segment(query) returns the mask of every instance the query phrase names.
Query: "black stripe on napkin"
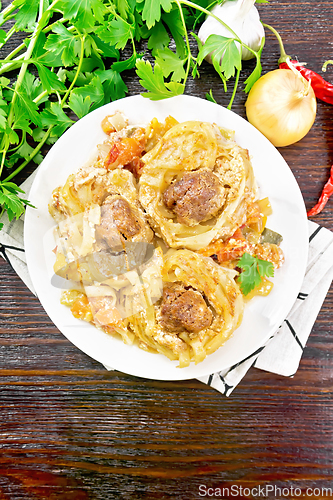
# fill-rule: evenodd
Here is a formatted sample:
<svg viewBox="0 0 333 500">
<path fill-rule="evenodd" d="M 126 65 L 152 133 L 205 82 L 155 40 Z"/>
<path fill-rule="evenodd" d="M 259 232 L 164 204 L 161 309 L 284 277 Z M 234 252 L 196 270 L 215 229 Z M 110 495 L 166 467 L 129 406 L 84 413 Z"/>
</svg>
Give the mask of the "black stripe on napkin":
<svg viewBox="0 0 333 500">
<path fill-rule="evenodd" d="M 313 239 L 318 233 L 322 228 L 322 226 L 318 226 L 318 228 L 316 228 L 316 230 L 310 235 L 309 240 L 309 244 Z"/>
<path fill-rule="evenodd" d="M 1 247 L 5 249 L 9 249 L 13 250 L 20 251 L 24 252 L 24 249 L 22 248 L 17 247 L 9 245 L 1 244 L 0 245 Z"/>
<path fill-rule="evenodd" d="M 207 384 L 207 385 L 211 386 L 211 385 L 213 378 L 214 374 L 211 374 L 208 379 Z"/>
<path fill-rule="evenodd" d="M 231 367 L 228 372 L 229 373 L 233 370 L 235 369 L 243 363 L 250 359 L 251 358 L 256 355 L 259 355 L 261 351 L 266 347 L 264 346 L 262 346 L 259 348 L 253 353 L 245 358 L 241 361 Z"/>
<path fill-rule="evenodd" d="M 6 253 L 5 246 L 0 243 L 0 255 L 4 256 L 3 257 L 13 270 L 13 267 Z"/>
<path fill-rule="evenodd" d="M 297 298 L 301 300 L 305 300 L 308 296 L 308 294 L 306 293 L 300 292 L 297 297 Z"/>
<path fill-rule="evenodd" d="M 285 320 L 286 323 L 291 332 L 294 337 L 296 341 L 299 345 L 301 348 L 303 352 L 304 348 L 299 339 L 295 331 L 292 326 L 288 320 Z"/>
<path fill-rule="evenodd" d="M 9 245 L 1 244 L 0 242 L 0 253 L 13 270 L 15 270 L 14 269 L 8 256 L 7 257 L 6 249 L 14 250 L 24 252 L 24 249 L 22 248 L 17 247 Z"/>
<path fill-rule="evenodd" d="M 229 385 L 225 382 L 225 381 L 222 375 L 219 374 L 219 376 L 221 380 L 225 387 L 225 389 L 223 393 L 223 395 L 227 396 L 228 391 L 232 389 L 234 387 Z"/>
</svg>

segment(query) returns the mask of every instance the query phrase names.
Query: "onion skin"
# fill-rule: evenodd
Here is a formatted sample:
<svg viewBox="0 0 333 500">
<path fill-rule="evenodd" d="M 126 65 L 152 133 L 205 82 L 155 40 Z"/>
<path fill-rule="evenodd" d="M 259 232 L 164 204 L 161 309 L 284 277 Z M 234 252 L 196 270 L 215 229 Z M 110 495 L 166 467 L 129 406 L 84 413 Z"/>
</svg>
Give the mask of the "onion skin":
<svg viewBox="0 0 333 500">
<path fill-rule="evenodd" d="M 317 107 L 316 98 L 312 88 L 301 75 L 294 74 L 292 71 L 285 69 L 277 69 L 266 74 L 259 79 L 253 86 L 248 96 L 245 106 L 248 121 L 267 137 L 274 146 L 279 147 L 287 146 L 296 142 L 303 138 L 310 130 L 315 120 Z"/>
</svg>

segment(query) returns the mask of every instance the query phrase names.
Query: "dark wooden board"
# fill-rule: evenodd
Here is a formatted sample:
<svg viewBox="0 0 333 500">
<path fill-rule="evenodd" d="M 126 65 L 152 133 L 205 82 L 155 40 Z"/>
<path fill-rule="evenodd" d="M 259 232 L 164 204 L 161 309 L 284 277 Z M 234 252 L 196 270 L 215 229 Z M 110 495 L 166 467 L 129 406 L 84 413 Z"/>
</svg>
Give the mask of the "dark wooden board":
<svg viewBox="0 0 333 500">
<path fill-rule="evenodd" d="M 53 326 L 40 304 L 4 260 L 0 260 L 0 499 L 76 499 L 199 499 L 207 488 L 238 487 L 236 498 L 261 498 L 254 493 L 249 496 L 239 488 L 257 488 L 266 484 L 289 489 L 289 498 L 297 498 L 290 488 L 332 488 L 333 441 L 332 362 L 333 355 L 332 290 L 327 296 L 308 342 L 297 374 L 291 379 L 252 369 L 228 399 L 198 381 L 164 382 L 141 379 L 115 372 L 107 372 L 101 365 L 78 350 Z M 268 4 L 261 4 L 259 8 L 263 21 L 276 27 L 284 38 L 287 52 L 320 73 L 323 61 L 332 58 L 333 5 L 331 1 L 299 1 L 273 0 Z M 295 175 L 308 209 L 315 204 L 333 162 L 333 113 L 330 105 L 318 101 L 317 119 L 309 134 L 301 142 L 279 150 Z M 186 93 L 203 98 L 210 88 L 220 105 L 228 102 L 219 79 L 209 64 L 203 64 L 200 80 L 188 82 Z M 274 36 L 268 33 L 263 58 L 263 72 L 277 68 L 278 46 Z M 332 200 L 315 220 L 331 230 L 333 221 Z M 130 72 L 126 77 L 130 96 L 141 91 L 137 77 Z M 233 110 L 245 118 L 245 94 L 238 91 Z M 249 62 L 242 76 L 241 86 L 254 64 Z M 278 490 L 269 494 L 269 498 L 283 498 Z M 326 76 L 333 82 L 332 71 L 330 67 Z"/>
</svg>

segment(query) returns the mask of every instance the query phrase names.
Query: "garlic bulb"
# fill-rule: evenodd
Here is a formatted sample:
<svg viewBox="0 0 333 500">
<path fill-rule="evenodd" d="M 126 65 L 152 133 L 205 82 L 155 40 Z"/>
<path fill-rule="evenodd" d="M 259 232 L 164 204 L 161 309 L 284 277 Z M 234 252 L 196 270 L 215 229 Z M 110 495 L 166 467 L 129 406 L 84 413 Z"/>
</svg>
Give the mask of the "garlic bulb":
<svg viewBox="0 0 333 500">
<path fill-rule="evenodd" d="M 260 21 L 259 13 L 254 5 L 255 0 L 227 0 L 222 4 L 216 4 L 210 12 L 220 19 L 237 34 L 241 41 L 252 49 L 258 51 L 261 45 L 262 40 L 265 34 L 264 29 Z M 213 34 L 232 38 L 233 34 L 225 27 L 214 18 L 209 15 L 199 30 L 198 36 L 202 43 L 204 44 L 209 36 Z M 242 60 L 249 60 L 255 56 L 247 49 L 242 46 Z M 209 54 L 207 60 L 211 63 L 211 58 Z"/>
</svg>

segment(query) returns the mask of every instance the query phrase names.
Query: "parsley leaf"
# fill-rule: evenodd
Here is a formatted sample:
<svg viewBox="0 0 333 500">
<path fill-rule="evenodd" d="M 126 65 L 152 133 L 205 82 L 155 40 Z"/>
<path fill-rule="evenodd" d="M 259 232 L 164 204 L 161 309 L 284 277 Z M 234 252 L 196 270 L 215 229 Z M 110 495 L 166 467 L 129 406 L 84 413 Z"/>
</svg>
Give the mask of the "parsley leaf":
<svg viewBox="0 0 333 500">
<path fill-rule="evenodd" d="M 91 100 L 92 105 L 91 106 L 91 110 L 95 109 L 104 104 L 104 91 L 100 77 L 96 73 L 95 71 L 95 75 L 88 84 L 82 87 L 73 89 L 71 94 L 77 95 L 81 95 L 84 100 L 88 95 Z"/>
<path fill-rule="evenodd" d="M 12 5 L 19 9 L 15 17 L 16 21 L 16 30 L 31 31 L 33 30 L 36 24 L 37 17 L 39 8 L 39 0 L 29 0 L 28 2 L 25 0 L 14 0 Z"/>
<path fill-rule="evenodd" d="M 203 60 L 208 54 L 213 53 L 211 54 L 213 65 L 217 72 L 223 73 L 226 79 L 228 79 L 235 75 L 235 69 L 241 69 L 241 53 L 235 42 L 232 38 L 228 38 L 218 35 L 210 35 L 205 43 L 200 50 L 198 56 L 198 63 L 201 64 Z"/>
<path fill-rule="evenodd" d="M 184 39 L 185 33 L 185 28 L 182 22 L 180 15 L 179 9 L 177 8 L 173 9 L 168 13 L 162 13 L 162 19 L 167 25 L 176 44 L 176 51 L 180 58 L 184 58 L 186 53 L 186 47 Z"/>
<path fill-rule="evenodd" d="M 148 28 L 146 33 L 142 33 L 143 38 L 148 38 L 149 36 L 148 43 L 148 47 L 152 52 L 153 57 L 158 50 L 162 50 L 168 46 L 170 42 L 170 38 L 164 25 L 161 21 L 155 24 L 149 31 Z"/>
<path fill-rule="evenodd" d="M 76 114 L 79 119 L 88 114 L 90 110 L 90 108 L 92 104 L 90 96 L 87 95 L 85 98 L 81 95 L 76 94 L 72 92 L 70 96 L 69 102 L 69 106 L 72 111 Z"/>
<path fill-rule="evenodd" d="M 8 108 L 7 104 L 4 100 L 0 99 L 0 128 L 1 130 L 5 130 L 7 125 L 7 116 Z"/>
<path fill-rule="evenodd" d="M 208 94 L 207 92 L 205 96 L 207 100 L 212 102 L 216 104 L 217 104 L 217 103 L 213 95 L 212 90 L 211 88 Z"/>
<path fill-rule="evenodd" d="M 58 102 L 51 102 L 49 108 L 46 108 L 41 114 L 42 121 L 44 127 L 54 126 L 53 132 L 59 136 L 68 128 L 74 123 L 65 113 Z"/>
<path fill-rule="evenodd" d="M 161 10 L 162 8 L 165 12 L 169 12 L 172 8 L 173 0 L 136 0 L 140 3 L 144 2 L 144 5 L 142 13 L 142 19 L 146 22 L 148 29 L 151 29 L 154 24 L 161 19 Z"/>
<path fill-rule="evenodd" d="M 179 82 L 185 78 L 185 72 L 184 65 L 187 59 L 180 59 L 178 55 L 173 52 L 168 48 L 164 48 L 166 49 L 157 51 L 156 59 L 156 63 L 162 68 L 163 74 L 164 77 L 168 77 L 172 73 L 172 81 Z"/>
<path fill-rule="evenodd" d="M 69 66 L 75 63 L 75 57 L 77 57 L 80 52 L 80 42 L 75 34 L 71 32 L 62 24 L 59 21 L 53 28 L 54 33 L 49 35 L 46 42 L 44 46 L 45 50 L 49 51 L 54 52 L 59 56 L 60 54 L 64 66 Z"/>
<path fill-rule="evenodd" d="M 101 40 L 114 46 L 118 49 L 124 49 L 129 39 L 132 39 L 134 35 L 134 30 L 133 26 L 128 23 L 121 18 L 115 18 L 110 21 L 107 27 L 102 26 L 96 31 Z"/>
<path fill-rule="evenodd" d="M 137 75 L 139 76 L 141 85 L 149 91 L 140 95 L 147 97 L 153 100 L 159 100 L 183 94 L 185 85 L 177 82 L 165 82 L 163 76 L 163 71 L 159 64 L 155 64 L 154 71 L 149 61 L 141 60 L 137 61 L 136 65 L 137 69 Z"/>
<path fill-rule="evenodd" d="M 6 31 L 5 31 L 1 29 L 0 30 L 0 44 L 3 44 L 5 42 L 7 34 Z"/>
<path fill-rule="evenodd" d="M 263 277 L 274 277 L 274 267 L 272 263 L 258 258 L 258 257 L 250 255 L 249 253 L 245 252 L 238 262 L 236 266 L 242 269 L 242 271 L 237 280 L 240 285 L 241 290 L 244 295 L 248 295 L 255 287 L 259 286 Z"/>
<path fill-rule="evenodd" d="M 18 90 L 16 91 L 17 99 L 14 104 L 14 108 L 16 115 L 28 116 L 31 121 L 37 126 L 41 126 L 41 120 L 40 116 L 38 112 L 38 107 L 35 102 L 31 101 L 28 93 L 23 86 Z"/>
<path fill-rule="evenodd" d="M 103 17 L 107 9 L 103 2 L 99 0 L 61 0 L 57 7 L 60 8 L 63 13 L 64 18 L 72 21 L 74 25 L 78 27 L 82 31 L 90 31 L 95 24 L 96 20 L 101 23 L 103 22 Z"/>
<path fill-rule="evenodd" d="M 42 91 L 42 86 L 40 80 L 33 75 L 27 71 L 26 72 L 22 82 L 22 86 L 24 89 L 27 95 L 29 96 L 30 100 L 34 100 Z"/>
<path fill-rule="evenodd" d="M 9 144 L 10 144 L 14 145 L 19 143 L 19 138 L 17 134 L 13 128 L 8 126 L 7 125 L 5 132 L 5 136 L 6 140 L 5 143 L 7 148 Z"/>
<path fill-rule="evenodd" d="M 32 135 L 32 130 L 30 126 L 30 121 L 26 118 L 22 116 L 19 116 L 18 119 L 16 119 L 12 127 L 12 129 L 15 129 L 23 131 L 31 135 Z"/>
<path fill-rule="evenodd" d="M 57 91 L 61 92 L 66 90 L 64 84 L 60 81 L 58 77 L 55 73 L 51 71 L 45 66 L 39 63 L 35 63 L 36 68 L 37 68 L 40 79 L 43 89 L 50 93 Z"/>
<path fill-rule="evenodd" d="M 116 5 L 118 11 L 121 16 L 122 17 L 126 19 L 128 18 L 128 14 L 131 12 L 131 8 L 127 0 L 114 0 L 114 2 Z"/>
<path fill-rule="evenodd" d="M 258 52 L 258 56 L 256 59 L 256 65 L 254 69 L 248 78 L 246 79 L 245 84 L 246 84 L 245 91 L 247 93 L 249 92 L 256 81 L 260 78 L 262 70 L 261 59 L 261 54 L 264 47 L 265 41 L 264 37 L 260 48 Z"/>
<path fill-rule="evenodd" d="M 92 37 L 94 41 L 97 47 L 97 48 L 103 56 L 104 58 L 107 57 L 113 58 L 117 60 L 118 61 L 120 57 L 119 51 L 113 46 L 108 43 L 101 40 L 97 34 L 91 34 L 91 39 Z"/>
<path fill-rule="evenodd" d="M 23 199 L 18 196 L 18 193 L 25 193 L 17 185 L 11 182 L 0 182 L 0 205 L 4 206 L 7 212 L 7 215 L 10 222 L 14 219 L 18 219 L 24 212 L 26 204 L 32 207 L 32 208 L 36 208 L 27 200 Z"/>
<path fill-rule="evenodd" d="M 99 77 L 101 82 L 103 86 L 104 96 L 104 103 L 117 100 L 123 98 L 127 94 L 128 89 L 121 76 L 118 71 L 114 71 L 112 66 L 111 69 L 103 71 L 96 71 L 95 74 Z M 115 64 L 121 64 L 120 62 Z"/>
<path fill-rule="evenodd" d="M 134 53 L 132 56 L 127 59 L 123 61 L 118 61 L 112 64 L 111 69 L 115 71 L 116 72 L 120 73 L 123 71 L 131 69 L 135 67 L 136 66 L 136 62 L 138 58 L 142 58 L 143 54 L 139 54 Z"/>
</svg>

